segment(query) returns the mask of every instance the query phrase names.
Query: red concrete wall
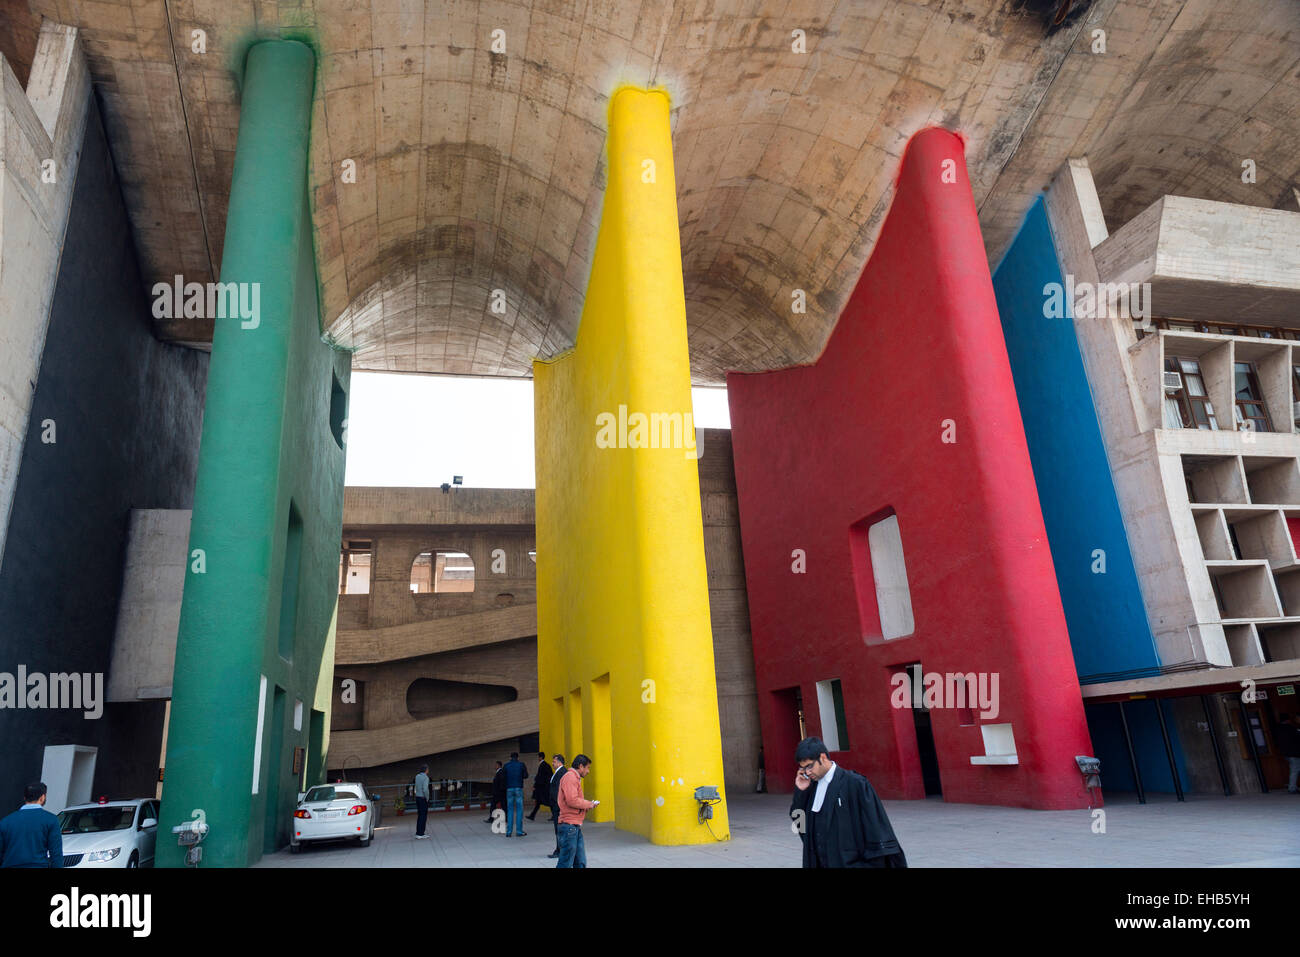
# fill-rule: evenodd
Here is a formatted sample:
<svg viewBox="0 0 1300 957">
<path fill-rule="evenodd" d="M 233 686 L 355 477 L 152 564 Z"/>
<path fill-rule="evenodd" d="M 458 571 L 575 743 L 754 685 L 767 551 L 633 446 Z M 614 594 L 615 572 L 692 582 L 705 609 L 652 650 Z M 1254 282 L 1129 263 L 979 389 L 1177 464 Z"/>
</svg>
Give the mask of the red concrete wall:
<svg viewBox="0 0 1300 957">
<path fill-rule="evenodd" d="M 886 798 L 920 798 L 924 793 L 911 711 L 890 706 L 890 676 L 899 666 L 919 660 L 926 672 L 998 672 L 1001 713 L 987 723 L 1012 723 L 1019 759 L 1016 766 L 972 766 L 969 757 L 985 753 L 979 723 L 961 727 L 957 710 L 930 711 L 945 800 L 1051 809 L 1089 806 L 1073 756 L 1092 753 L 1081 698 L 960 139 L 950 132 L 931 128 L 912 137 L 902 162 L 895 197 L 875 249 L 820 359 L 812 366 L 728 377 L 735 466 L 764 746 L 771 788 L 791 789 L 797 732 L 786 689 L 801 685 L 809 734 L 820 733 L 815 681 L 839 677 L 844 693 L 849 750 L 834 757 L 866 775 Z M 916 626 L 912 636 L 882 641 L 865 533 L 859 555 L 860 608 L 849 527 L 892 510 L 898 515 Z M 806 573 L 792 572 L 794 549 L 806 552 Z M 956 183 L 942 182 L 946 159 L 954 159 Z M 942 442 L 945 420 L 953 420 L 956 442 Z"/>
</svg>

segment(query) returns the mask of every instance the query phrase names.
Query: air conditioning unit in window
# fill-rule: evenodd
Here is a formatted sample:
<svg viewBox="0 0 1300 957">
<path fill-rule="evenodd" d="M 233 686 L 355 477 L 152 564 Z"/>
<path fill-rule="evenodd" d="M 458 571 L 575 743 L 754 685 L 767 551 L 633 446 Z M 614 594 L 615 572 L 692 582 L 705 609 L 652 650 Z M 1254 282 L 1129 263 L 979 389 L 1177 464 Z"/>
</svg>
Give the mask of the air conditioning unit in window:
<svg viewBox="0 0 1300 957">
<path fill-rule="evenodd" d="M 1176 372 L 1165 371 L 1163 374 L 1163 388 L 1166 393 L 1175 393 L 1181 391 L 1183 387 L 1180 373 Z"/>
</svg>

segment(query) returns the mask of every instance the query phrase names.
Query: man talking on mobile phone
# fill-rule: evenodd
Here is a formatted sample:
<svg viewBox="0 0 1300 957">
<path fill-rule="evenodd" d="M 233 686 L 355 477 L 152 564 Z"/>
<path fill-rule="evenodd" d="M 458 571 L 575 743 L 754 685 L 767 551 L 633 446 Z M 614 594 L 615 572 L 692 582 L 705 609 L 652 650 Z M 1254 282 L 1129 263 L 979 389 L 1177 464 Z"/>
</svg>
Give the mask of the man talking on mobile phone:
<svg viewBox="0 0 1300 957">
<path fill-rule="evenodd" d="M 790 814 L 803 843 L 803 868 L 846 867 L 907 867 L 906 859 L 881 802 L 868 780 L 861 775 L 839 766 L 829 758 L 825 745 L 819 737 L 809 737 L 799 743 L 795 756 L 798 767 Z"/>
</svg>

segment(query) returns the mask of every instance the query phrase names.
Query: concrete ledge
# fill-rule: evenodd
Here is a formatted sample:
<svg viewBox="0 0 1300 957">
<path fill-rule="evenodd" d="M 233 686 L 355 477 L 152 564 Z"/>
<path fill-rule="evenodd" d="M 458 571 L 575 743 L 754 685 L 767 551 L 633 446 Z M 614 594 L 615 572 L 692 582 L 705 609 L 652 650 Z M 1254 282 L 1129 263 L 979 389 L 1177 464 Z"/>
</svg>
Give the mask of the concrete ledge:
<svg viewBox="0 0 1300 957">
<path fill-rule="evenodd" d="M 1182 672 L 1124 681 L 1101 683 L 1081 686 L 1082 696 L 1087 703 L 1098 703 L 1108 700 L 1125 700 L 1135 696 L 1159 697 L 1208 693 L 1220 686 L 1239 686 L 1242 680 L 1252 680 L 1259 684 L 1272 684 L 1300 680 L 1300 658 L 1263 664 L 1222 668 L 1209 668 L 1196 671 Z"/>
<path fill-rule="evenodd" d="M 328 764 L 331 769 L 344 767 L 345 762 L 351 766 L 374 767 L 417 757 L 428 756 L 536 732 L 539 728 L 539 699 L 531 698 L 382 728 L 333 732 L 330 737 Z"/>
<path fill-rule="evenodd" d="M 354 665 L 387 662 L 536 636 L 537 632 L 537 605 L 530 603 L 456 615 L 393 626 L 360 630 L 339 631 L 336 636 L 335 665 Z"/>
<path fill-rule="evenodd" d="M 345 488 L 344 504 L 345 526 L 351 533 L 360 527 L 443 526 L 472 525 L 532 527 L 535 523 L 534 492 L 530 489 L 453 488 L 445 493 L 435 487 L 353 487 Z"/>
</svg>

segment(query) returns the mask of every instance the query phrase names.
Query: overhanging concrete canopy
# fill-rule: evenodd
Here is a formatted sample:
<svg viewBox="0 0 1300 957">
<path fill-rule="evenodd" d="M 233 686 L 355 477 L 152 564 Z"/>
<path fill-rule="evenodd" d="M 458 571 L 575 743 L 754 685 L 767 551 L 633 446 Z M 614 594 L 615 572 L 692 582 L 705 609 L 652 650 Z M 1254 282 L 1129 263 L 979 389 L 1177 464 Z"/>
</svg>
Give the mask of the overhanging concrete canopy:
<svg viewBox="0 0 1300 957">
<path fill-rule="evenodd" d="M 1108 237 L 1093 250 L 1102 283 L 1151 283 L 1151 303 L 1157 316 L 1300 327 L 1300 213 L 1250 207 L 1178 196 L 1164 196 Z"/>
<path fill-rule="evenodd" d="M 965 0 L 960 4 L 875 0 L 807 3 L 725 0 L 703 5 L 668 0 L 590 4 L 569 0 L 311 0 L 101 0 L 26 0 L 16 44 L 40 15 L 79 27 L 100 95 L 147 282 L 217 279 L 239 110 L 231 63 L 255 37 L 311 35 L 320 51 L 311 148 L 311 184 L 324 325 L 363 369 L 528 376 L 532 357 L 550 358 L 572 345 L 585 294 L 604 180 L 605 105 L 617 82 L 665 85 L 673 95 L 674 152 L 693 378 L 716 384 L 727 370 L 753 371 L 809 361 L 818 355 L 872 249 L 907 138 L 932 124 L 964 135 L 971 183 L 991 260 L 996 261 L 1036 195 L 1068 156 L 1089 156 L 1110 222 L 1125 222 L 1166 192 L 1264 207 L 1290 208 L 1300 176 L 1298 103 L 1300 4 L 1250 0 L 1229 4 L 1175 0 Z M 210 321 L 158 321 L 159 336 L 185 342 L 210 338 Z M 1257 183 L 1241 183 L 1241 159 L 1255 162 Z M 793 290 L 805 290 L 807 312 L 791 311 Z M 495 289 L 504 293 L 505 312 L 490 309 Z M 504 52 L 492 51 L 493 30 L 503 30 Z M 342 181 L 347 160 L 355 162 L 356 183 Z"/>
</svg>

